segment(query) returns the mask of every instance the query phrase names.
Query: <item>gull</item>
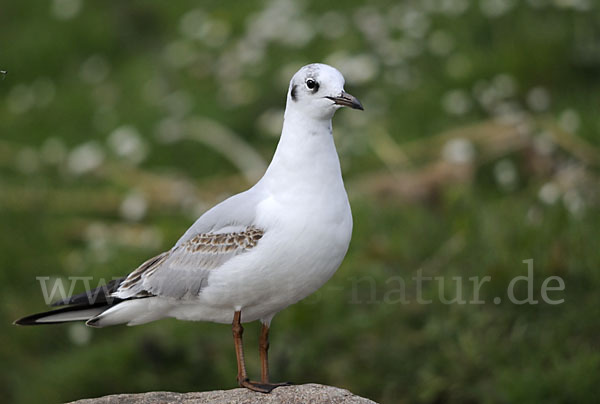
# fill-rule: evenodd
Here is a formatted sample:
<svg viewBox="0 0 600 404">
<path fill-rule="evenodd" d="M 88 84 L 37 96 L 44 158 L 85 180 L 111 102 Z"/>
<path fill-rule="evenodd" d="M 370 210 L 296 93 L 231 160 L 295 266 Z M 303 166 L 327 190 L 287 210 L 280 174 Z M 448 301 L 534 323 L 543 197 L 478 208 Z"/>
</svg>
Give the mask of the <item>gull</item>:
<svg viewBox="0 0 600 404">
<path fill-rule="evenodd" d="M 101 287 L 53 303 L 63 308 L 24 317 L 14 322 L 19 325 L 34 325 L 81 321 L 92 327 L 105 327 L 119 324 L 138 325 L 168 317 L 191 321 L 208 321 L 231 324 L 238 369 L 237 380 L 240 386 L 267 394 L 285 383 L 270 383 L 268 365 L 269 327 L 275 314 L 315 292 L 334 274 L 346 254 L 352 235 L 352 215 L 332 134 L 332 116 L 341 107 L 363 110 L 361 103 L 353 96 L 344 91 L 345 81 L 340 71 L 328 65 L 316 63 L 302 67 L 292 78 L 288 90 L 282 132 L 274 156 L 263 177 L 250 189 L 226 199 L 203 214 L 184 234 L 171 249 L 148 260 L 126 276 L 112 281 Z M 251 381 L 247 375 L 244 358 L 242 323 L 261 321 L 259 345 L 261 368 L 261 381 Z"/>
</svg>

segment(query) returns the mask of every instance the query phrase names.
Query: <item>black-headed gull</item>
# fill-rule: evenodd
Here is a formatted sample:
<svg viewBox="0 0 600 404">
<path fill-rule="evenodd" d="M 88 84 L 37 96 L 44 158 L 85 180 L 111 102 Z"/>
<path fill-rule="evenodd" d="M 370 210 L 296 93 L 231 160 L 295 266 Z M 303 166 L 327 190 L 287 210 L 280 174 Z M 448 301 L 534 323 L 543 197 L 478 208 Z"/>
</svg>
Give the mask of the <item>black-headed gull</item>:
<svg viewBox="0 0 600 404">
<path fill-rule="evenodd" d="M 352 217 L 332 133 L 332 118 L 336 110 L 344 106 L 362 110 L 362 105 L 357 99 L 344 91 L 344 78 L 338 70 L 325 64 L 311 64 L 301 68 L 290 81 L 282 132 L 275 154 L 263 177 L 249 190 L 233 196 L 210 209 L 193 224 L 171 249 L 147 261 L 125 277 L 113 281 L 104 287 L 65 299 L 54 304 L 63 308 L 22 318 L 14 323 L 21 325 L 33 325 L 86 320 L 88 326 L 101 327 L 119 324 L 137 325 L 167 317 L 193 321 L 209 321 L 232 324 L 238 368 L 237 380 L 241 386 L 261 392 L 269 392 L 282 383 L 270 383 L 267 358 L 269 325 L 276 313 L 316 291 L 334 274 L 347 252 L 352 232 Z M 262 324 L 260 342 L 261 382 L 248 380 L 244 361 L 241 323 L 260 320 Z"/>
</svg>

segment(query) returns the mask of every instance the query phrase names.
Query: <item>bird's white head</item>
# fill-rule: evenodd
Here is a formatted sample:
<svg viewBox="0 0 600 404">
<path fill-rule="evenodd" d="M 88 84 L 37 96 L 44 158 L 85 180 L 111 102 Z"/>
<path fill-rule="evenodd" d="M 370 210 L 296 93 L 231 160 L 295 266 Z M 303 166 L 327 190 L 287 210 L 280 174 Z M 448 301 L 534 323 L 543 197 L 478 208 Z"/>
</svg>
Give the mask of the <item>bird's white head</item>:
<svg viewBox="0 0 600 404">
<path fill-rule="evenodd" d="M 300 113 L 306 117 L 316 119 L 323 119 L 328 120 L 332 118 L 336 110 L 344 106 L 353 108 L 363 110 L 361 103 L 353 96 L 344 91 L 345 80 L 341 73 L 336 69 L 326 64 L 314 63 L 303 67 L 291 78 L 287 99 L 286 113 Z"/>
</svg>

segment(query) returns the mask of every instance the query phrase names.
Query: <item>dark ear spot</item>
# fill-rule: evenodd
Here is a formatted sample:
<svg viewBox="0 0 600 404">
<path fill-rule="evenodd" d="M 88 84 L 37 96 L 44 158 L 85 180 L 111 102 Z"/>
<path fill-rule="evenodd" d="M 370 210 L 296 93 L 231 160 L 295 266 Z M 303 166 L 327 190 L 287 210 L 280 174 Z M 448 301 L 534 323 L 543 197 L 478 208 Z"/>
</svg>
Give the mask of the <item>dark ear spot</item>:
<svg viewBox="0 0 600 404">
<path fill-rule="evenodd" d="M 297 92 L 297 85 L 293 85 L 291 91 L 291 97 L 293 101 L 296 101 L 297 99 L 296 90 Z"/>
</svg>

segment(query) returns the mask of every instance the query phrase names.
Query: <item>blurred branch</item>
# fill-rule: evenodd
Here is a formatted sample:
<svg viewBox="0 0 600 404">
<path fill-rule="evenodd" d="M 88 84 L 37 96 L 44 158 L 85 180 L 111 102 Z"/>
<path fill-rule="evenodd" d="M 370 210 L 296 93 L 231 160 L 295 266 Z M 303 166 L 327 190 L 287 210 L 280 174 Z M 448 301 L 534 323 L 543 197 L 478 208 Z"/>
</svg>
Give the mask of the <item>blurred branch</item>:
<svg viewBox="0 0 600 404">
<path fill-rule="evenodd" d="M 211 147 L 223 155 L 234 165 L 239 169 L 249 183 L 253 184 L 262 177 L 267 165 L 263 158 L 241 137 L 231 130 L 215 121 L 205 118 L 198 117 L 190 120 L 187 125 L 186 131 L 187 137 L 201 142 Z"/>
<path fill-rule="evenodd" d="M 450 141 L 454 139 L 465 139 L 473 143 L 477 149 L 478 153 L 478 159 L 481 161 L 488 161 L 515 150 L 524 146 L 529 142 L 529 136 L 519 131 L 515 125 L 504 124 L 493 120 L 483 122 L 469 125 L 445 131 L 431 137 L 402 144 L 400 147 L 410 156 L 421 159 L 435 159 L 439 157 L 444 146 Z"/>
<path fill-rule="evenodd" d="M 555 142 L 562 148 L 570 154 L 574 156 L 579 160 L 590 165 L 600 167 L 600 149 L 591 144 L 584 139 L 564 130 L 552 119 L 540 119 L 538 122 L 541 127 L 547 130 L 547 131 Z"/>
<path fill-rule="evenodd" d="M 32 187 L 27 184 L 2 183 L 3 191 L 0 195 L 0 207 L 16 211 L 29 210 L 40 203 L 53 212 L 90 212 L 106 214 L 116 214 L 123 200 L 123 193 L 120 189 L 135 189 L 142 193 L 152 207 L 159 209 L 180 209 L 190 201 L 213 203 L 233 190 L 242 189 L 245 185 L 239 175 L 204 179 L 201 185 L 186 176 L 152 172 L 124 163 L 112 161 L 105 164 L 92 175 L 105 179 L 105 186 L 89 188 Z M 0 142 L 0 155 L 12 154 L 10 145 Z"/>
<path fill-rule="evenodd" d="M 401 197 L 411 201 L 418 201 L 434 197 L 438 189 L 452 183 L 462 183 L 470 181 L 474 172 L 480 165 L 497 160 L 511 153 L 526 150 L 532 153 L 537 153 L 534 142 L 536 132 L 542 130 L 550 135 L 550 139 L 564 151 L 585 165 L 600 166 L 600 150 L 581 138 L 563 130 L 553 120 L 522 115 L 511 117 L 504 122 L 499 118 L 448 130 L 433 136 L 399 144 L 383 129 L 375 129 L 371 145 L 375 153 L 390 172 L 370 172 L 356 180 L 355 186 L 349 188 L 356 194 L 373 194 L 381 196 Z M 473 156 L 466 155 L 463 161 L 456 161 L 446 155 L 446 149 L 456 140 L 473 148 Z M 552 160 L 550 156 L 537 156 L 541 159 Z"/>
<path fill-rule="evenodd" d="M 382 161 L 387 168 L 392 172 L 393 172 L 412 163 L 404 150 L 399 146 L 385 129 L 380 126 L 376 126 L 369 135 L 370 144 L 376 154 Z"/>
</svg>

